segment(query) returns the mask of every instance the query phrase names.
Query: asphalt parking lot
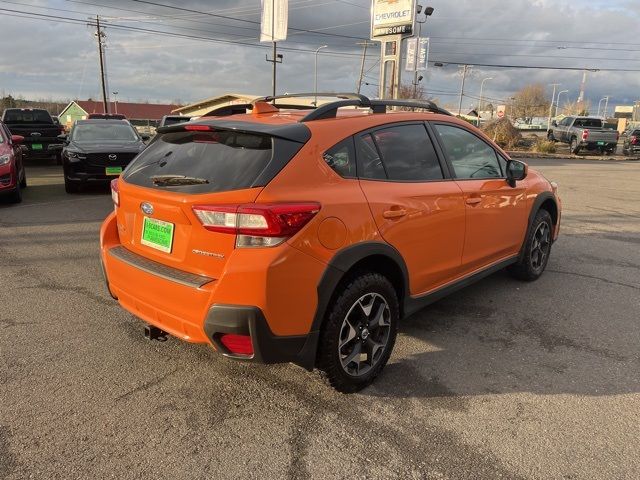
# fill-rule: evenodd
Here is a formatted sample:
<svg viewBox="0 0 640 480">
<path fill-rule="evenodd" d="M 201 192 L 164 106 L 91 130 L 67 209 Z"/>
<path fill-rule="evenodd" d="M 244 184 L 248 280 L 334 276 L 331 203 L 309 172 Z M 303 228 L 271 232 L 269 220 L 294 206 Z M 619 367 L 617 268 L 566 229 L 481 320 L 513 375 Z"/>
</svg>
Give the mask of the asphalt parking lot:
<svg viewBox="0 0 640 480">
<path fill-rule="evenodd" d="M 357 395 L 338 395 L 315 374 L 290 365 L 263 366 L 226 361 L 208 348 L 171 339 L 163 343 L 145 341 L 142 323 L 121 309 L 105 291 L 98 263 L 98 232 L 101 221 L 113 207 L 106 188 L 71 196 L 65 194 L 60 167 L 42 165 L 28 168 L 30 185 L 20 206 L 0 204 L 0 479 L 102 478 L 434 478 L 640 479 L 640 162 L 531 159 L 530 164 L 558 183 L 565 204 L 561 237 L 554 247 L 546 275 L 533 284 L 519 283 L 500 272 L 416 314 L 403 324 L 393 357 L 377 383 Z"/>
</svg>

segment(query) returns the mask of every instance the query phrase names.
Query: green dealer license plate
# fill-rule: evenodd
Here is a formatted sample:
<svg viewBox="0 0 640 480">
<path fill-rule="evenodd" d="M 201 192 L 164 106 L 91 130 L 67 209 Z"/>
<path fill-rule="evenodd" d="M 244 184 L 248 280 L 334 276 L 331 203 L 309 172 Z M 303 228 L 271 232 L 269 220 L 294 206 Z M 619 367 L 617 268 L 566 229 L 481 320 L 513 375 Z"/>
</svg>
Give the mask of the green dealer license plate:
<svg viewBox="0 0 640 480">
<path fill-rule="evenodd" d="M 43 146 L 42 144 L 32 143 L 31 146 L 32 150 L 43 150 Z"/>
<path fill-rule="evenodd" d="M 143 223 L 141 243 L 145 245 L 167 253 L 171 253 L 174 230 L 174 224 L 147 217 L 144 216 Z"/>
<path fill-rule="evenodd" d="M 120 175 L 122 172 L 122 167 L 106 167 L 105 170 L 106 175 Z"/>
<path fill-rule="evenodd" d="M 598 141 L 597 144 L 599 146 L 604 146 L 606 142 L 602 141 Z"/>
</svg>

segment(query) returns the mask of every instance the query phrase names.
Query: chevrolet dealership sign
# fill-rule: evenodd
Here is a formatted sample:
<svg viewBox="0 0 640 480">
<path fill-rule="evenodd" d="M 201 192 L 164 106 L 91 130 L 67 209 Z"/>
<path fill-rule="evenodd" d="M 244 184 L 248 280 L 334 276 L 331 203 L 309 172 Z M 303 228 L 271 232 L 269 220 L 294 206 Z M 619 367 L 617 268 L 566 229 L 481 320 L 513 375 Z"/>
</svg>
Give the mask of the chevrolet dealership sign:
<svg viewBox="0 0 640 480">
<path fill-rule="evenodd" d="M 372 0 L 371 36 L 372 40 L 378 37 L 396 35 L 412 35 L 414 30 L 415 10 L 416 0 Z"/>
</svg>

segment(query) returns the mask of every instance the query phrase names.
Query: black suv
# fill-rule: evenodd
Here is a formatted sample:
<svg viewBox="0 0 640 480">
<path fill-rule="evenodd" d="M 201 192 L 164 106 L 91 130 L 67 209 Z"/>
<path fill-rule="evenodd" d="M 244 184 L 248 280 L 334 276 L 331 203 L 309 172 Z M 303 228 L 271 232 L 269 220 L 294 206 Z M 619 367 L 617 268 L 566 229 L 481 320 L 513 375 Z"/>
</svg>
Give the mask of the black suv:
<svg viewBox="0 0 640 480">
<path fill-rule="evenodd" d="M 124 120 L 82 120 L 76 121 L 69 135 L 59 136 L 65 143 L 62 154 L 65 186 L 66 193 L 76 193 L 82 185 L 90 182 L 107 184 L 114 178 L 120 175 L 124 169 L 138 153 L 145 148 L 144 140 L 148 139 L 147 135 L 140 136 L 128 121 Z"/>
</svg>

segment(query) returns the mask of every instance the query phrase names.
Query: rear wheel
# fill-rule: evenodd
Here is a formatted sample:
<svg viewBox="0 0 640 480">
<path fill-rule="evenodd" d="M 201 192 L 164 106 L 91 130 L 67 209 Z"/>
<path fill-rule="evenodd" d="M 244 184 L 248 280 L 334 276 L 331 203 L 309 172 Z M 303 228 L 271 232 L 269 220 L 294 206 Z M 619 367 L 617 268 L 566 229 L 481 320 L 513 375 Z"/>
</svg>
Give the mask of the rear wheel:
<svg viewBox="0 0 640 480">
<path fill-rule="evenodd" d="M 580 148 L 578 144 L 577 139 L 576 137 L 573 137 L 570 142 L 570 152 L 574 154 L 578 154 L 580 150 Z"/>
<path fill-rule="evenodd" d="M 350 393 L 358 391 L 372 383 L 388 361 L 395 342 L 399 320 L 399 307 L 396 292 L 387 278 L 377 273 L 364 273 L 353 278 L 343 287 L 342 292 L 329 309 L 321 333 L 318 357 L 318 367 L 324 371 L 329 382 L 336 390 L 345 393 Z"/>
<path fill-rule="evenodd" d="M 537 213 L 535 217 L 521 257 L 519 261 L 508 268 L 508 271 L 516 278 L 527 281 L 532 281 L 537 279 L 541 276 L 545 269 L 550 255 L 552 239 L 552 221 L 551 216 L 548 211 L 541 209 Z"/>
</svg>

